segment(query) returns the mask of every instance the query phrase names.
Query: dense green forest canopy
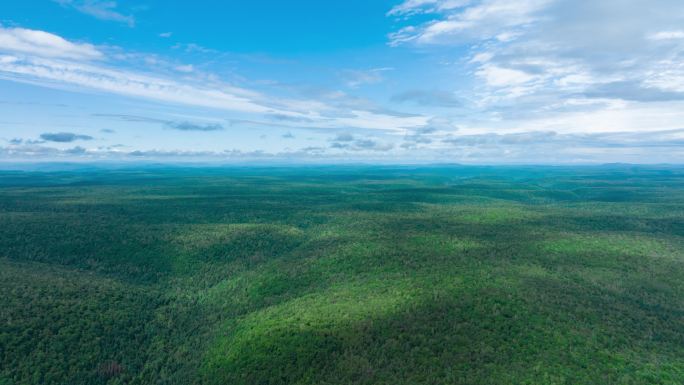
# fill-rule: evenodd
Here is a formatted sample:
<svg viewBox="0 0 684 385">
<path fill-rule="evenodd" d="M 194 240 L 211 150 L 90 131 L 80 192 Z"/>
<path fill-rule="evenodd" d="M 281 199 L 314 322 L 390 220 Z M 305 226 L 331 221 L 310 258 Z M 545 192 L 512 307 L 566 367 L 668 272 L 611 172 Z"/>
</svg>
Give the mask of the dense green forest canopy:
<svg viewBox="0 0 684 385">
<path fill-rule="evenodd" d="M 598 167 L 373 167 L 209 168 L 153 167 L 143 168 L 0 171 L 0 384 L 252 384 L 684 384 L 684 167 L 615 165 Z"/>
</svg>

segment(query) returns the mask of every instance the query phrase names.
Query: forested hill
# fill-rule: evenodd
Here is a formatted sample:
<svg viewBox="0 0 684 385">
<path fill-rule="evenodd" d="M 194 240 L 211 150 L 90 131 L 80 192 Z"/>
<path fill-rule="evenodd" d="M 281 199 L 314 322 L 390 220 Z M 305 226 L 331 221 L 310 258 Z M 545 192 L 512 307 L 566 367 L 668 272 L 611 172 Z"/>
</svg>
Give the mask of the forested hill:
<svg viewBox="0 0 684 385">
<path fill-rule="evenodd" d="M 608 384 L 681 385 L 684 377 L 684 167 L 611 165 L 599 167 L 374 167 L 368 166 L 275 168 L 183 167 L 0 171 L 0 385 L 47 384 L 412 384 Z"/>
</svg>

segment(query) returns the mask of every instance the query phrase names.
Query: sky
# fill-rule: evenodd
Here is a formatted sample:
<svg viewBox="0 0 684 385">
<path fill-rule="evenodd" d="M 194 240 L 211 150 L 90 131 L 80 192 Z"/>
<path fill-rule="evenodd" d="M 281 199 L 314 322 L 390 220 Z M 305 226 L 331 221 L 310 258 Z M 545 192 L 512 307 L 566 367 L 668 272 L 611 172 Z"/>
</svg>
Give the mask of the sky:
<svg viewBox="0 0 684 385">
<path fill-rule="evenodd" d="M 679 0 L 328 0 L 177 1 L 173 0 L 26 0 L 0 2 L 0 162 L 104 161 L 216 162 L 532 164 L 684 163 L 684 4 Z"/>
</svg>

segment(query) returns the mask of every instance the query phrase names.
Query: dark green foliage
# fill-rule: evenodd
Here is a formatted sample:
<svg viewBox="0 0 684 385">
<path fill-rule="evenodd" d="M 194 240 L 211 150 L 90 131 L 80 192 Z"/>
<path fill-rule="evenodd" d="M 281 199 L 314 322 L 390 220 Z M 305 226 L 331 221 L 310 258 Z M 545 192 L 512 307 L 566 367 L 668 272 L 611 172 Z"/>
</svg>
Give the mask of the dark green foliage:
<svg viewBox="0 0 684 385">
<path fill-rule="evenodd" d="M 77 170 L 65 172 L 0 172 L 0 384 L 447 384 L 684 384 L 684 168 L 615 166 L 576 168 L 530 167 L 378 167 L 137 169 L 133 170 Z"/>
</svg>

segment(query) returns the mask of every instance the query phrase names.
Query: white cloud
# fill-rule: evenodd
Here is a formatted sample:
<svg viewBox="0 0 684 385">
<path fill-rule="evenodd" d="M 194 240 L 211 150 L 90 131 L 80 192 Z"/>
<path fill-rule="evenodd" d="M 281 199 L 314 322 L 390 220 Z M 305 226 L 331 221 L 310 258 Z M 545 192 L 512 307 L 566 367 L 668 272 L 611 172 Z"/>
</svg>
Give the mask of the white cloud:
<svg viewBox="0 0 684 385">
<path fill-rule="evenodd" d="M 237 88 L 227 88 L 223 89 L 204 87 L 124 70 L 112 69 L 100 66 L 61 61 L 43 58 L 26 58 L 21 60 L 2 64 L 0 68 L 0 73 L 12 76 L 17 80 L 49 81 L 63 84 L 119 94 L 169 102 L 237 111 L 257 113 L 264 113 L 276 111 L 278 109 L 267 107 L 256 102 L 249 97 L 259 95 Z"/>
<path fill-rule="evenodd" d="M 474 55 L 470 61 L 470 63 L 485 63 L 489 61 L 494 57 L 493 53 L 489 52 L 479 52 Z"/>
<path fill-rule="evenodd" d="M 390 34 L 390 45 L 397 45 L 409 42 L 419 44 L 446 44 L 471 42 L 479 40 L 497 38 L 502 41 L 512 40 L 520 34 L 519 29 L 524 28 L 538 20 L 540 11 L 544 9 L 552 0 L 522 0 L 518 1 L 502 0 L 482 0 L 472 4 L 468 2 L 452 2 L 448 0 L 441 0 L 428 2 L 406 2 L 389 14 L 411 14 L 416 13 L 429 3 L 433 7 L 427 9 L 431 12 L 438 12 L 444 15 L 442 19 L 430 21 L 416 26 L 408 26 L 395 33 Z"/>
<path fill-rule="evenodd" d="M 678 92 L 684 92 L 684 62 L 681 60 L 663 60 L 657 63 L 645 76 L 643 83 L 646 87 L 654 87 L 662 90 Z"/>
<path fill-rule="evenodd" d="M 431 13 L 444 11 L 462 7 L 471 3 L 471 0 L 405 0 L 404 2 L 392 8 L 387 14 L 391 16 L 395 16 L 410 15 L 420 13 Z"/>
<path fill-rule="evenodd" d="M 650 2 L 636 2 L 628 0 L 527 0 L 518 2 L 502 0 L 478 0 L 459 8 L 438 10 L 443 0 L 421 2 L 405 3 L 400 14 L 410 16 L 416 13 L 432 12 L 431 20 L 425 21 L 426 14 L 415 24 L 404 27 L 390 36 L 390 45 L 409 43 L 420 46 L 423 53 L 433 45 L 466 47 L 469 56 L 460 59 L 466 65 L 460 76 L 474 80 L 472 88 L 455 90 L 473 102 L 466 120 L 478 123 L 458 125 L 474 133 L 518 129 L 544 130 L 551 126 L 560 131 L 614 131 L 622 129 L 647 130 L 670 129 L 682 126 L 682 114 L 676 111 L 684 108 L 684 46 L 684 11 L 679 0 L 654 0 Z"/>
<path fill-rule="evenodd" d="M 586 98 L 567 102 L 575 107 L 567 110 L 555 109 L 527 114 L 498 121 L 493 121 L 489 119 L 474 120 L 469 122 L 462 122 L 459 126 L 459 132 L 467 135 L 498 133 L 517 133 L 537 131 L 552 131 L 562 134 L 633 132 L 651 132 L 680 129 L 684 120 L 684 109 L 681 102 L 660 102 L 648 103 L 628 102 L 621 100 L 604 100 L 588 104 Z"/>
<path fill-rule="evenodd" d="M 100 59 L 104 55 L 92 45 L 85 43 L 76 43 L 68 41 L 59 36 L 43 31 L 20 28 L 6 28 L 0 27 L 0 52 L 5 52 L 29 54 L 44 57 L 83 60 Z"/>
<path fill-rule="evenodd" d="M 178 43 L 171 47 L 173 49 L 181 49 L 188 53 L 213 54 L 219 52 L 209 48 L 207 48 L 195 43 Z"/>
<path fill-rule="evenodd" d="M 176 70 L 180 72 L 189 73 L 193 72 L 194 70 L 194 66 L 190 64 L 186 65 L 180 65 L 175 67 Z"/>
<path fill-rule="evenodd" d="M 520 85 L 532 81 L 535 77 L 522 71 L 508 68 L 504 68 L 494 65 L 486 65 L 477 70 L 477 75 L 481 77 L 486 81 L 488 85 L 496 87 L 502 87 Z"/>
<path fill-rule="evenodd" d="M 648 38 L 652 40 L 665 40 L 680 39 L 684 39 L 684 31 L 682 30 L 674 30 L 670 31 L 662 31 L 648 35 Z"/>
<path fill-rule="evenodd" d="M 91 45 L 70 42 L 58 36 L 41 31 L 14 28 L 10 29 L 0 29 L 0 78 L 58 88 L 98 91 L 157 101 L 251 114 L 283 116 L 297 122 L 300 128 L 334 129 L 351 127 L 376 130 L 400 130 L 423 125 L 428 117 L 416 116 L 404 116 L 372 110 L 371 106 L 362 106 L 352 109 L 347 106 L 330 104 L 317 100 L 280 98 L 225 83 L 213 74 L 196 73 L 193 65 L 169 66 L 170 69 L 187 73 L 182 79 L 176 79 L 170 73 L 166 78 L 161 74 L 151 75 L 127 68 L 125 63 L 131 56 L 120 52 L 107 57 Z M 389 68 L 379 68 L 370 71 L 376 74 L 390 69 Z M 104 59 L 85 63 L 84 59 Z M 159 60 L 155 60 L 155 66 L 160 67 Z"/>
<path fill-rule="evenodd" d="M 344 127 L 361 127 L 370 129 L 396 131 L 402 132 L 408 129 L 422 127 L 428 123 L 429 117 L 423 116 L 411 116 L 407 117 L 401 116 L 394 116 L 367 111 L 359 110 L 353 110 L 349 112 L 353 115 L 349 117 L 342 117 L 335 119 L 335 124 Z"/>
<path fill-rule="evenodd" d="M 475 0 L 461 7 L 440 10 L 438 6 L 446 1 L 406 1 L 389 14 L 411 20 L 412 15 L 421 14 L 416 23 L 404 27 L 389 36 L 390 45 L 420 46 L 421 55 L 434 49 L 438 61 L 444 61 L 444 46 L 460 48 L 455 53 L 468 52 L 449 61 L 463 64 L 455 69 L 462 84 L 471 82 L 472 86 L 457 86 L 452 91 L 471 103 L 459 116 L 457 133 L 445 136 L 437 133 L 420 149 L 440 152 L 440 145 L 451 144 L 449 152 L 471 161 L 582 162 L 630 161 L 637 162 L 674 162 L 683 160 L 684 84 L 684 11 L 679 0 L 653 0 L 649 2 L 636 2 L 628 0 L 565 0 L 535 1 Z M 416 143 L 406 143 L 402 148 L 420 151 Z"/>
<path fill-rule="evenodd" d="M 117 11 L 117 4 L 115 1 L 107 0 L 53 0 L 57 3 L 65 7 L 69 7 L 87 15 L 94 17 L 101 20 L 114 21 L 124 23 L 131 27 L 135 26 L 135 18 L 130 15 L 125 15 Z"/>
<path fill-rule="evenodd" d="M 376 68 L 368 70 L 346 70 L 342 71 L 341 75 L 345 80 L 348 87 L 352 88 L 356 88 L 362 85 L 379 83 L 384 80 L 383 73 L 389 71 L 393 70 L 393 68 Z"/>
</svg>

